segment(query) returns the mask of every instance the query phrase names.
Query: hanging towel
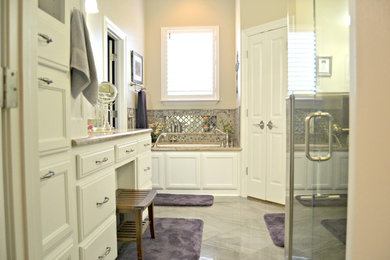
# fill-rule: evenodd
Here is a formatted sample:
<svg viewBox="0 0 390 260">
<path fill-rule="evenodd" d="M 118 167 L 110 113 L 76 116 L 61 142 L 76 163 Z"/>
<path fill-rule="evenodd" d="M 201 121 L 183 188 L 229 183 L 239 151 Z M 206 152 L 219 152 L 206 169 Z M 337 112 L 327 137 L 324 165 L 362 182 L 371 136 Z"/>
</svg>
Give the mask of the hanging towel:
<svg viewBox="0 0 390 260">
<path fill-rule="evenodd" d="M 71 22 L 71 65 L 70 63 L 71 71 L 71 92 L 73 97 L 76 98 L 81 92 L 92 105 L 96 105 L 98 97 L 98 86 L 97 75 L 88 31 L 83 14 L 75 8 L 72 13 Z"/>
<path fill-rule="evenodd" d="M 147 112 L 146 105 L 146 93 L 142 90 L 138 92 L 138 101 L 136 115 L 136 128 L 148 128 Z"/>
</svg>

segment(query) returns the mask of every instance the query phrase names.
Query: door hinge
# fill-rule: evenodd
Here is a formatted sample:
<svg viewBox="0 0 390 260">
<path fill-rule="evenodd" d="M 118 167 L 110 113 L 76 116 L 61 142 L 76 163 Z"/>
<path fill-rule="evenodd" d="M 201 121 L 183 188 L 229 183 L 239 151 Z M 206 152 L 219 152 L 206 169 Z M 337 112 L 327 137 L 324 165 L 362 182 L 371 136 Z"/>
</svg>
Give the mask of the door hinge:
<svg viewBox="0 0 390 260">
<path fill-rule="evenodd" d="M 250 110 L 246 109 L 246 116 L 249 117 L 249 111 Z"/>
<path fill-rule="evenodd" d="M 246 54 L 246 58 L 250 57 L 249 56 L 249 51 L 247 49 Z"/>
<path fill-rule="evenodd" d="M 18 81 L 17 72 L 18 71 L 7 68 L 2 68 L 1 71 L 1 88 L 0 92 L 1 92 L 0 96 L 1 100 L 1 107 L 8 108 L 14 108 L 18 106 Z"/>
<path fill-rule="evenodd" d="M 246 175 L 248 175 L 248 171 L 249 173 L 248 167 L 246 167 Z"/>
</svg>

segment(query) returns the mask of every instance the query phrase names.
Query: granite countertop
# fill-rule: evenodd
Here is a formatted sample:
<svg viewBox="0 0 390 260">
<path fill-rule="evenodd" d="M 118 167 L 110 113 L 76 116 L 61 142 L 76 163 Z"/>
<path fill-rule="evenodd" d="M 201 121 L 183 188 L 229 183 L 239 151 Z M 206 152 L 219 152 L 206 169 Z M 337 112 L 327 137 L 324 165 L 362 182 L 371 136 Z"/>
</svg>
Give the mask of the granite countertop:
<svg viewBox="0 0 390 260">
<path fill-rule="evenodd" d="M 72 139 L 72 147 L 75 147 L 103 142 L 114 140 L 120 138 L 133 136 L 135 135 L 149 133 L 153 131 L 150 129 L 128 129 L 126 130 L 115 130 L 107 132 L 90 132 L 87 137 L 84 137 Z"/>
<path fill-rule="evenodd" d="M 197 147 L 196 145 L 188 147 L 184 147 L 176 146 L 178 147 L 173 146 L 169 147 L 157 147 L 154 145 L 151 150 L 154 151 L 240 151 L 243 149 L 240 147 L 205 147 L 199 146 Z"/>
<path fill-rule="evenodd" d="M 328 145 L 322 145 L 311 144 L 310 147 L 311 151 L 324 151 L 324 152 L 328 151 Z M 334 145 L 332 150 L 335 151 L 348 151 L 349 149 L 349 147 L 348 146 L 344 146 Z M 294 150 L 297 151 L 305 151 L 305 144 L 295 144 L 294 146 Z"/>
</svg>

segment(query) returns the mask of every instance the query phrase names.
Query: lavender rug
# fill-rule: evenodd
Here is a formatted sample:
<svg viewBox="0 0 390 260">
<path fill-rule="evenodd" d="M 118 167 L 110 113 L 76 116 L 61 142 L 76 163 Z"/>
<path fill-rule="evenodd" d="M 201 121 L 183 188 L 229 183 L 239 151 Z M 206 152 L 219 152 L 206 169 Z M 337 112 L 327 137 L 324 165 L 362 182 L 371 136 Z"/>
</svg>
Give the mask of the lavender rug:
<svg viewBox="0 0 390 260">
<path fill-rule="evenodd" d="M 346 219 L 325 219 L 321 221 L 321 224 L 337 238 L 344 244 L 346 244 Z"/>
<path fill-rule="evenodd" d="M 146 230 L 143 236 L 142 246 L 143 248 L 143 260 L 199 260 L 202 241 L 203 221 L 198 219 L 166 218 L 155 218 L 155 233 L 156 237 L 155 239 L 151 239 L 149 230 Z M 136 242 L 131 243 L 125 243 L 119 251 L 117 260 L 124 260 L 137 259 L 137 255 Z"/>
<path fill-rule="evenodd" d="M 285 226 L 285 213 L 274 213 L 272 214 L 266 214 L 264 215 L 264 219 L 270 234 L 272 240 L 275 245 L 280 247 L 284 247 Z"/>
<path fill-rule="evenodd" d="M 154 205 L 157 206 L 202 206 L 200 207 L 207 206 L 211 206 L 213 205 L 214 197 L 211 195 L 198 195 L 178 194 L 157 194 L 154 201 Z"/>
</svg>

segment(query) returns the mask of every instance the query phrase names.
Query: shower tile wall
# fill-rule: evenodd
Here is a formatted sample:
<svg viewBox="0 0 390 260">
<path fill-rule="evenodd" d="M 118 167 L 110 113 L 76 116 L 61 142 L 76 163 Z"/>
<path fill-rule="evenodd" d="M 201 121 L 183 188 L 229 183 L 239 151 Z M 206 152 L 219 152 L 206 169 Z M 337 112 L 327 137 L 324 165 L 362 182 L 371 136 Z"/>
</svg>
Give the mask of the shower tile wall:
<svg viewBox="0 0 390 260">
<path fill-rule="evenodd" d="M 209 133 L 215 131 L 216 128 L 223 130 L 222 121 L 224 125 L 229 124 L 233 127 L 233 140 L 234 146 L 239 146 L 240 126 L 240 108 L 235 109 L 223 109 L 203 110 L 199 109 L 185 110 L 181 109 L 169 110 L 148 110 L 148 118 L 149 124 L 158 122 L 164 124 L 165 126 L 164 132 L 170 132 L 177 131 L 190 134 L 197 133 Z M 180 125 L 176 130 L 171 126 Z"/>
</svg>

